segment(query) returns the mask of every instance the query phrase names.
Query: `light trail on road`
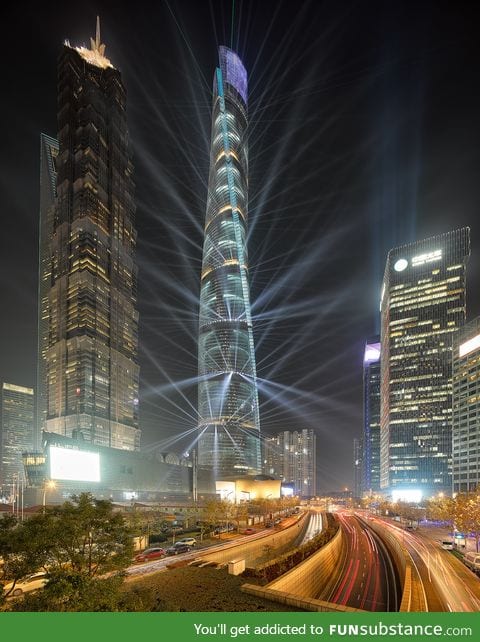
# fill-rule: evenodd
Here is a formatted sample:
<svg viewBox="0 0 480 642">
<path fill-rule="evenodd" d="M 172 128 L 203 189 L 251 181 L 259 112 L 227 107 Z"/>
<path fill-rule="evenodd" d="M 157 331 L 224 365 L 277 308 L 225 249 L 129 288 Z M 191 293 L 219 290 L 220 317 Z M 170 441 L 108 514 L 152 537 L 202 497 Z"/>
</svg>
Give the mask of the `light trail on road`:
<svg viewBox="0 0 480 642">
<path fill-rule="evenodd" d="M 379 536 L 362 521 L 355 516 L 339 512 L 338 516 L 347 542 L 347 550 L 341 570 L 319 597 L 324 600 L 368 611 L 397 611 L 399 602 L 398 579 L 388 551 Z"/>
<path fill-rule="evenodd" d="M 428 611 L 441 612 L 480 612 L 480 581 L 450 551 L 442 549 L 440 545 L 421 532 L 413 533 L 385 520 L 375 519 L 378 524 L 387 529 L 404 545 L 410 555 L 421 580 Z"/>
</svg>

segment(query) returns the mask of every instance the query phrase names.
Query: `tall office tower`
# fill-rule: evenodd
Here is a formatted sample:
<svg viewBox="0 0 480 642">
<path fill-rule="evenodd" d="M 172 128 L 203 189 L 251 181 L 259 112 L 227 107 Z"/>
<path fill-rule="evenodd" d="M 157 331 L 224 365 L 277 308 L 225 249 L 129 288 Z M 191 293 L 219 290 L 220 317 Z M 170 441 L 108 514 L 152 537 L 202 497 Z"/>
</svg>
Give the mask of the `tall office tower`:
<svg viewBox="0 0 480 642">
<path fill-rule="evenodd" d="M 205 225 L 201 284 L 198 353 L 199 367 L 198 408 L 199 418 L 198 465 L 212 470 L 215 477 L 245 473 L 259 473 L 261 468 L 259 411 L 254 346 L 249 291 L 247 249 L 247 184 L 248 178 L 247 121 L 247 76 L 245 68 L 236 53 L 223 46 L 219 48 L 219 65 L 214 76 L 212 125 L 209 181 Z"/>
<path fill-rule="evenodd" d="M 364 411 L 363 418 L 363 455 L 361 493 L 374 493 L 380 491 L 380 356 L 381 352 L 380 343 L 380 337 L 376 336 L 366 342 L 365 346 L 363 368 L 363 396 L 364 400 L 363 407 Z"/>
<path fill-rule="evenodd" d="M 105 56 L 105 46 L 100 41 L 98 18 L 96 40 L 91 39 L 91 49 L 70 46 L 67 41 L 59 58 L 58 75 L 58 142 L 56 198 L 50 247 L 50 270 L 48 347 L 46 352 L 47 388 L 46 431 L 74 437 L 99 445 L 131 450 L 139 448 L 138 409 L 139 368 L 137 359 L 138 347 L 138 313 L 136 307 L 137 268 L 135 261 L 136 233 L 134 225 L 134 187 L 126 118 L 126 96 L 120 73 Z"/>
<path fill-rule="evenodd" d="M 381 347 L 381 488 L 404 497 L 451 491 L 452 429 L 452 337 L 465 322 L 466 310 L 465 271 L 470 249 L 469 227 L 392 249 L 388 254 L 385 271 L 381 307 L 382 324 Z"/>
<path fill-rule="evenodd" d="M 307 497 L 315 495 L 317 491 L 316 486 L 316 433 L 311 429 L 306 429 L 299 431 L 284 431 L 274 436 L 264 437 L 264 473 L 280 478 L 283 482 L 292 484 L 296 494 Z"/>
<path fill-rule="evenodd" d="M 3 382 L 1 390 L 0 455 L 0 489 L 4 494 L 10 492 L 12 484 L 16 481 L 23 481 L 24 475 L 22 452 L 32 451 L 34 440 L 34 389 Z"/>
<path fill-rule="evenodd" d="M 53 235 L 56 192 L 56 179 L 57 175 L 56 164 L 58 152 L 58 141 L 42 133 L 40 139 L 40 204 L 39 237 L 38 307 L 38 324 L 36 406 L 36 420 L 34 445 L 35 449 L 40 449 L 41 434 L 44 429 L 47 415 L 47 353 L 49 342 L 49 294 L 51 279 L 51 267 L 50 242 Z"/>
<path fill-rule="evenodd" d="M 453 438 L 453 492 L 471 492 L 480 488 L 480 317 L 477 318 L 459 330 L 454 339 L 453 346 L 453 414 L 452 428 Z"/>
<path fill-rule="evenodd" d="M 363 459 L 363 439 L 354 438 L 353 441 L 353 496 L 358 498 L 362 496 L 362 481 Z"/>
</svg>

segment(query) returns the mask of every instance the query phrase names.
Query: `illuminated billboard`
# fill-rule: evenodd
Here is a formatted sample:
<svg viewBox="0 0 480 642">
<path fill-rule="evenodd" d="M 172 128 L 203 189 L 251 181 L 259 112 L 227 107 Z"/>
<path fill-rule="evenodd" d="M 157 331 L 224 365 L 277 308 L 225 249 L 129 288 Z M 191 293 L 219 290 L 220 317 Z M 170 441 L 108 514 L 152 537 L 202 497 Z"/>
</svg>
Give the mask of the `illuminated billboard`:
<svg viewBox="0 0 480 642">
<path fill-rule="evenodd" d="M 49 446 L 50 479 L 63 480 L 95 482 L 100 482 L 100 454 L 94 452 L 62 448 L 55 446 Z"/>
<path fill-rule="evenodd" d="M 392 491 L 392 501 L 395 503 L 400 501 L 410 503 L 420 503 L 422 499 L 422 491 L 418 489 L 397 489 Z"/>
</svg>

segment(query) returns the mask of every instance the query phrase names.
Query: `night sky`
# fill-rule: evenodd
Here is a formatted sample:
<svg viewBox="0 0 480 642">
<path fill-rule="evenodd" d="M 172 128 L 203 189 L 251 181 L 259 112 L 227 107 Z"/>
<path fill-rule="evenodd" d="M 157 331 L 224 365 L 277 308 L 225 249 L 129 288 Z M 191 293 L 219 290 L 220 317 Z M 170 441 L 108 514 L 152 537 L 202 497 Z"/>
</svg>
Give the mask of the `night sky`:
<svg viewBox="0 0 480 642">
<path fill-rule="evenodd" d="M 472 254 L 467 272 L 469 320 L 480 314 L 479 277 L 480 235 L 480 53 L 474 2 L 301 2 L 297 0 L 236 0 L 232 31 L 232 2 L 211 0 L 113 3 L 12 3 L 2 11 L 2 64 L 0 208 L 3 224 L 0 236 L 1 290 L 0 380 L 31 386 L 35 384 L 40 131 L 56 137 L 56 62 L 65 38 L 73 45 L 88 44 L 99 12 L 106 54 L 121 72 L 128 92 L 128 116 L 136 173 L 139 284 L 142 446 L 178 450 L 188 447 L 189 438 L 175 444 L 171 438 L 195 427 L 196 387 L 191 381 L 197 370 L 196 344 L 203 227 L 207 190 L 212 82 L 218 44 L 234 45 L 249 72 L 250 153 L 249 262 L 263 432 L 314 427 L 318 436 L 319 487 L 324 492 L 353 484 L 352 441 L 362 430 L 362 359 L 365 339 L 379 330 L 378 306 L 386 252 L 392 247 L 470 224 L 472 235 Z"/>
</svg>

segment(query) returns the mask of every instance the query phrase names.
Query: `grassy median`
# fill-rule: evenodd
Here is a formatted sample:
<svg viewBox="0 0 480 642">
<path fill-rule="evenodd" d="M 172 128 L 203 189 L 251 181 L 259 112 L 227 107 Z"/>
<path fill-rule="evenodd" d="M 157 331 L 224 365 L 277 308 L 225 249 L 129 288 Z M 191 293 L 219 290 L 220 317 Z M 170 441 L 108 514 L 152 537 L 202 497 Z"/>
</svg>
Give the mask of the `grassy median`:
<svg viewBox="0 0 480 642">
<path fill-rule="evenodd" d="M 296 609 L 267 600 L 257 598 L 241 592 L 240 587 L 247 581 L 240 576 L 229 575 L 226 569 L 219 569 L 207 567 L 202 568 L 183 566 L 162 571 L 137 578 L 128 579 L 125 586 L 129 601 L 138 604 L 137 608 L 146 611 L 154 612 L 177 611 L 210 611 L 233 612 L 243 611 L 252 612 L 295 611 Z M 248 582 L 253 583 L 249 577 Z"/>
</svg>

